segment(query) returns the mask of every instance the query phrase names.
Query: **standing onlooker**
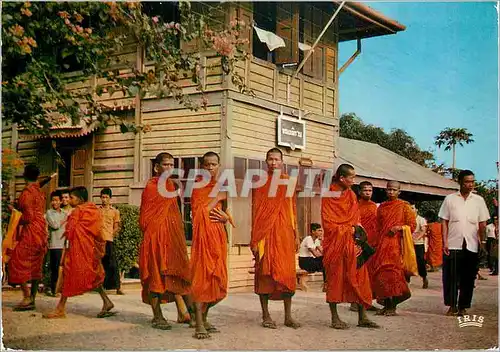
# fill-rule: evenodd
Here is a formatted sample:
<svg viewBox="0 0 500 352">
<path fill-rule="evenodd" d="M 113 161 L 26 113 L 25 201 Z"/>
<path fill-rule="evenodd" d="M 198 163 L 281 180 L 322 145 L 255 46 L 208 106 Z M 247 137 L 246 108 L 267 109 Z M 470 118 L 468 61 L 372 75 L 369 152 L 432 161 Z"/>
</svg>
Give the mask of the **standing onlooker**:
<svg viewBox="0 0 500 352">
<path fill-rule="evenodd" d="M 425 258 L 425 237 L 427 229 L 427 223 L 426 219 L 419 215 L 417 210 L 414 204 L 411 205 L 412 209 L 416 216 L 416 228 L 412 236 L 414 245 L 419 276 L 423 279 L 423 284 L 422 289 L 427 289 L 428 285 L 427 272 Z M 409 276 L 407 279 L 408 283 L 410 281 Z"/>
<path fill-rule="evenodd" d="M 50 291 L 49 295 L 55 296 L 56 284 L 58 279 L 59 267 L 64 245 L 64 240 L 62 237 L 65 231 L 65 229 L 68 213 L 67 211 L 61 208 L 62 195 L 60 191 L 55 191 L 50 194 L 52 208 L 47 211 L 45 216 L 47 221 L 49 233 L 49 259 L 51 276 L 50 277 Z"/>
<path fill-rule="evenodd" d="M 69 215 L 70 211 L 71 213 L 72 207 L 69 202 L 70 198 L 70 193 L 69 189 L 65 189 L 61 191 L 61 208 L 67 212 Z"/>
<path fill-rule="evenodd" d="M 478 272 L 478 252 L 483 245 L 482 241 L 485 234 L 486 222 L 489 218 L 488 210 L 482 196 L 472 193 L 475 184 L 474 173 L 469 170 L 462 170 L 458 176 L 458 182 L 460 186 L 460 191 L 447 196 L 441 206 L 439 216 L 442 220 L 443 244 L 444 259 L 443 264 L 443 286 L 444 302 L 449 308 L 447 315 L 466 315 L 466 309 L 471 307 L 475 279 Z"/>
<path fill-rule="evenodd" d="M 102 259 L 102 263 L 106 274 L 103 286 L 105 290 L 109 290 L 116 289 L 116 293 L 120 295 L 124 294 L 121 289 L 120 276 L 118 268 L 113 244 L 113 240 L 118 234 L 120 230 L 120 214 L 118 210 L 111 205 L 112 192 L 110 188 L 104 188 L 100 191 L 102 204 L 99 208 L 101 212 L 103 224 L 102 233 L 103 239 L 106 241 L 105 254 Z"/>
<path fill-rule="evenodd" d="M 305 237 L 302 241 L 300 245 L 299 252 L 299 267 L 304 270 L 310 273 L 319 272 L 323 272 L 323 279 L 325 283 L 325 274 L 323 266 L 323 252 L 321 242 L 323 235 L 323 230 L 320 224 L 312 223 L 310 226 L 311 234 Z"/>
<path fill-rule="evenodd" d="M 496 276 L 498 275 L 498 253 L 494 252 L 498 250 L 498 219 L 497 215 L 493 215 L 493 222 L 486 226 L 486 231 L 487 241 L 486 246 L 488 261 L 488 266 L 491 272 L 491 275 Z"/>
</svg>

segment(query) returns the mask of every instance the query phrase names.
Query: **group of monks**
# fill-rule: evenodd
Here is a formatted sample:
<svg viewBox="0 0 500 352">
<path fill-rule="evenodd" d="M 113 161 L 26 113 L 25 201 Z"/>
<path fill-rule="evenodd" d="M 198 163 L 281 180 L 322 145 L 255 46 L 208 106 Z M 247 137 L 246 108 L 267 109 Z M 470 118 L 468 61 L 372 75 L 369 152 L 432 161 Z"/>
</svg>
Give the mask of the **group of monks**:
<svg viewBox="0 0 500 352">
<path fill-rule="evenodd" d="M 219 171 L 220 159 L 218 154 L 209 151 L 202 158 L 202 168 L 210 173 L 211 181 L 200 187 L 195 187 L 191 196 L 193 236 L 189 258 L 179 202 L 183 197 L 179 180 L 163 176 L 174 168 L 174 156 L 165 152 L 159 154 L 154 161 L 155 176 L 149 180 L 142 195 L 139 223 L 143 234 L 139 257 L 139 265 L 143 302 L 151 306 L 153 314 L 152 327 L 168 331 L 173 326 L 162 316 L 161 303 L 183 301 L 190 314 L 190 326 L 195 328 L 194 337 L 202 340 L 219 331 L 208 319 L 209 310 L 226 297 L 228 284 L 226 223 L 235 226 L 227 207 L 227 194 L 222 191 L 213 192 Z M 398 199 L 400 184 L 392 180 L 387 185 L 388 200 L 378 207 L 371 199 L 372 185 L 366 182 L 361 184 L 360 201 L 352 189 L 356 175 L 353 166 L 343 164 L 337 170 L 329 189 L 329 196 L 322 197 L 321 213 L 324 230 L 324 265 L 326 273 L 326 299 L 331 309 L 331 328 L 345 329 L 349 326 L 340 319 L 337 310 L 338 303 L 350 303 L 357 307 L 359 327 L 378 328 L 376 324 L 367 317 L 366 310 L 370 308 L 374 298 L 385 307 L 376 314 L 388 316 L 396 314 L 396 305 L 411 297 L 401 260 L 401 235 L 403 226 L 410 226 L 412 233 L 416 226 L 415 215 L 407 202 Z M 296 287 L 296 254 L 300 241 L 298 230 L 295 196 L 288 196 L 286 182 L 290 177 L 282 172 L 283 154 L 278 148 L 273 148 L 265 154 L 269 176 L 278 173 L 283 182 L 278 184 L 276 193 L 271 195 L 272 177 L 268 177 L 265 184 L 252 191 L 252 230 L 250 246 L 255 260 L 255 292 L 259 297 L 262 310 L 262 327 L 273 329 L 278 328 L 269 311 L 269 300 L 284 300 L 284 325 L 295 329 L 301 326 L 292 316 L 292 300 Z M 101 259 L 104 254 L 104 243 L 100 235 L 101 216 L 96 206 L 88 200 L 87 190 L 83 187 L 75 187 L 70 193 L 73 210 L 68 219 L 65 236 L 69 243 L 62 260 L 63 275 L 61 289 L 61 298 L 54 312 L 44 315 L 48 318 L 64 318 L 67 298 L 92 290 L 98 291 L 103 301 L 103 306 L 98 318 L 113 315 L 113 304 L 102 288 L 104 277 Z M 22 224 L 9 266 L 10 282 L 22 285 L 24 298 L 16 310 L 34 310 L 37 283 L 41 276 L 43 259 L 47 246 L 47 236 L 43 219 L 44 197 L 37 182 L 38 169 L 30 165 L 25 172 L 26 186 L 19 200 L 19 207 L 23 214 Z M 363 265 L 359 265 L 358 257 L 363 253 L 354 235 L 358 228 L 364 228 L 369 245 L 376 251 Z M 164 197 L 160 189 L 178 193 L 179 197 Z M 31 292 L 26 286 L 32 281 Z"/>
</svg>

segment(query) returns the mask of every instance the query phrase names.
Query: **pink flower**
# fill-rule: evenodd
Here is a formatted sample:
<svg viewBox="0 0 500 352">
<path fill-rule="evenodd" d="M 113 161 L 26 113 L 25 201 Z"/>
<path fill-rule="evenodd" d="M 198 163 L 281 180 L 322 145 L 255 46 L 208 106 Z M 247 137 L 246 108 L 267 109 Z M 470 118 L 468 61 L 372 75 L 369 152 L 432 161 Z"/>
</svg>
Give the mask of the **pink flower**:
<svg viewBox="0 0 500 352">
<path fill-rule="evenodd" d="M 233 45 L 229 41 L 227 38 L 215 37 L 212 45 L 213 49 L 223 56 L 229 56 L 232 54 L 233 50 Z"/>
<path fill-rule="evenodd" d="M 152 21 L 155 23 L 158 23 L 159 22 L 159 18 L 157 16 L 153 16 L 155 17 L 152 17 Z"/>
<path fill-rule="evenodd" d="M 178 23 L 175 24 L 175 29 L 179 30 L 180 32 L 181 28 L 181 25 Z"/>
</svg>

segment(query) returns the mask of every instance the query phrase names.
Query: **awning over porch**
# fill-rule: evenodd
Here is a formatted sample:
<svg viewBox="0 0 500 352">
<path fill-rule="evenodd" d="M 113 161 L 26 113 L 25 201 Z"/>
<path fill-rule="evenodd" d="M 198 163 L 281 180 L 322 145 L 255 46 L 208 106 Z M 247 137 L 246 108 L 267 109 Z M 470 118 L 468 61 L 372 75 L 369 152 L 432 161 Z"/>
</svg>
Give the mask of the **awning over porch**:
<svg viewBox="0 0 500 352">
<path fill-rule="evenodd" d="M 404 31 L 407 27 L 390 18 L 362 3 L 349 1 L 345 3 L 339 15 L 339 42 L 385 35 L 394 34 L 400 31 Z M 340 5 L 341 1 L 334 0 L 334 4 Z"/>
<path fill-rule="evenodd" d="M 76 138 L 85 136 L 95 131 L 99 128 L 100 124 L 95 118 L 85 117 L 79 123 L 75 124 L 68 118 L 56 112 L 54 115 L 54 120 L 59 122 L 53 126 L 50 127 L 49 134 L 27 134 L 25 129 L 19 129 L 20 135 L 21 138 L 27 140 L 35 140 L 47 138 Z M 135 98 L 127 98 L 125 99 L 99 102 L 103 111 L 114 112 L 118 113 L 127 112 L 135 110 Z"/>
<path fill-rule="evenodd" d="M 345 163 L 351 164 L 355 167 L 357 176 L 357 183 L 365 180 L 369 181 L 376 187 L 385 188 L 387 181 L 392 180 L 400 181 L 402 191 L 424 194 L 443 197 L 458 190 L 459 186 L 457 183 L 438 174 L 391 151 L 376 144 L 355 140 L 340 137 L 338 141 L 337 156 L 336 166 Z"/>
</svg>

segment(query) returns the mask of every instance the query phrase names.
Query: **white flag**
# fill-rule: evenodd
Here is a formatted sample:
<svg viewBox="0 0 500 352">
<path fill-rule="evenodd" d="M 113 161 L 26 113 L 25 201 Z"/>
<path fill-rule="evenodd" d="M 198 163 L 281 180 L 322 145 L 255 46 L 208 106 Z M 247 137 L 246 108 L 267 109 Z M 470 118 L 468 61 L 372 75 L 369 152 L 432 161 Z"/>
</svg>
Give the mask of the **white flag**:
<svg viewBox="0 0 500 352">
<path fill-rule="evenodd" d="M 272 51 L 278 48 L 286 46 L 284 40 L 280 37 L 273 33 L 272 32 L 261 29 L 254 25 L 253 27 L 255 30 L 258 37 L 261 42 L 266 44 L 269 50 Z"/>
</svg>

